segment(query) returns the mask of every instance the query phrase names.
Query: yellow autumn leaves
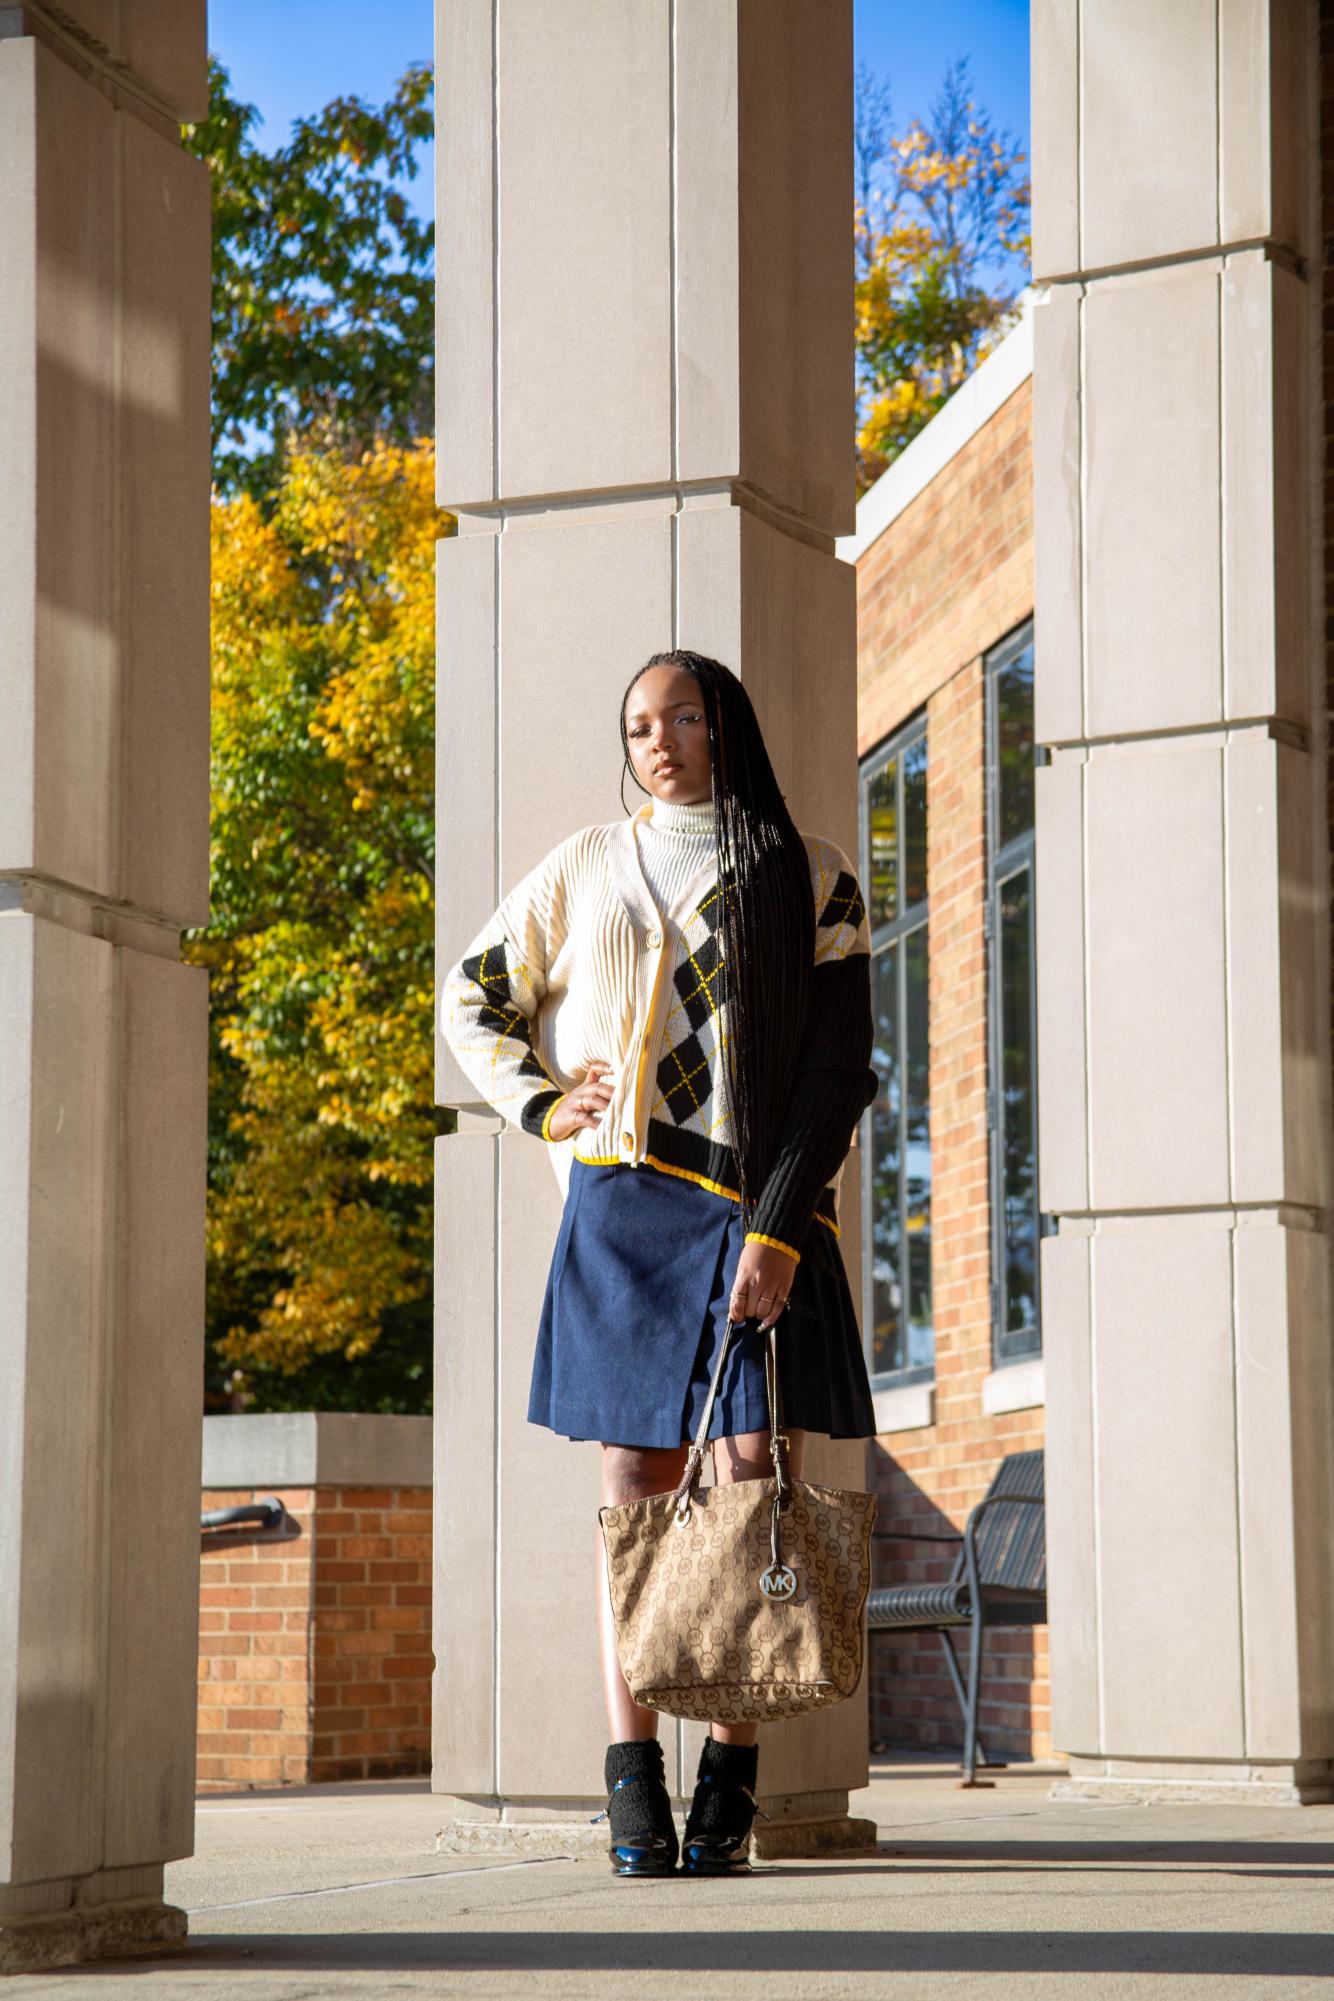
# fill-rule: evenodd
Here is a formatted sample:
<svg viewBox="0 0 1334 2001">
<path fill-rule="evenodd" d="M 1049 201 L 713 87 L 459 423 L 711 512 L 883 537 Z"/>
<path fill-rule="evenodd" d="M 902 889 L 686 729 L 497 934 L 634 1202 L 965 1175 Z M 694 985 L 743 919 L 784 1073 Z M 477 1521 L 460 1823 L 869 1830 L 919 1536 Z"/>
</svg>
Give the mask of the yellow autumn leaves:
<svg viewBox="0 0 1334 2001">
<path fill-rule="evenodd" d="M 1020 170 L 1026 157 L 975 115 L 963 72 L 955 68 L 929 130 L 917 120 L 895 138 L 875 126 L 863 172 L 866 184 L 855 214 L 856 283 L 854 320 L 859 398 L 857 441 L 858 489 L 864 492 L 1015 324 L 1015 270 L 1027 271 L 1029 187 Z"/>
<path fill-rule="evenodd" d="M 429 441 L 349 453 L 329 433 L 293 445 L 267 512 L 244 492 L 213 502 L 213 812 L 211 924 L 190 938 L 187 955 L 211 971 L 213 1120 L 208 1231 L 211 1350 L 223 1364 L 290 1373 L 320 1355 L 367 1356 L 391 1315 L 429 1344 L 431 1250 L 433 918 L 434 544 L 453 524 L 433 504 L 434 453 Z"/>
</svg>

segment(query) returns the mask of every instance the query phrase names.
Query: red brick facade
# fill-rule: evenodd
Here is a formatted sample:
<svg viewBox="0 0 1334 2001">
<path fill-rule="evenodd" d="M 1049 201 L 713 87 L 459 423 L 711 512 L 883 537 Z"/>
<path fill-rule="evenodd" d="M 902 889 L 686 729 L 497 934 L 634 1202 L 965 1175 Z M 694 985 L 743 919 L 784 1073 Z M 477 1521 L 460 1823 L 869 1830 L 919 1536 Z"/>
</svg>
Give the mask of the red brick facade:
<svg viewBox="0 0 1334 2001">
<path fill-rule="evenodd" d="M 203 1509 L 224 1508 L 277 1494 L 302 1531 L 293 1541 L 207 1552 L 202 1559 L 197 1774 L 200 1791 L 422 1773 L 429 1766 L 431 1653 L 431 1514 L 429 1489 L 377 1489 L 322 1486 L 288 1490 L 268 1487 L 202 1494 Z"/>
<path fill-rule="evenodd" d="M 987 1009 L 984 913 L 987 881 L 983 656 L 1032 613 L 1031 379 L 1024 381 L 862 554 L 858 562 L 859 647 L 858 688 L 859 755 L 864 756 L 925 704 L 927 716 L 929 1063 L 936 1386 L 933 1425 L 881 1437 L 877 1451 L 881 1527 L 959 1528 L 1005 1453 L 1043 1444 L 1042 1409 L 989 1416 L 982 1411 L 983 1382 L 991 1371 L 989 1155 L 986 1119 Z M 878 1635 L 871 1637 L 872 1735 L 896 1745 L 958 1745 L 960 1716 L 936 1635 Z M 997 1631 L 985 1649 L 981 1730 L 992 1753 L 1050 1755 L 1046 1631 Z M 877 1584 L 947 1575 L 950 1558 L 926 1545 L 896 1544 L 881 1551 Z"/>
<path fill-rule="evenodd" d="M 1030 381 L 1025 382 L 867 550 L 858 561 L 858 755 L 864 755 L 968 663 L 976 660 L 1032 611 L 1034 599 Z"/>
</svg>

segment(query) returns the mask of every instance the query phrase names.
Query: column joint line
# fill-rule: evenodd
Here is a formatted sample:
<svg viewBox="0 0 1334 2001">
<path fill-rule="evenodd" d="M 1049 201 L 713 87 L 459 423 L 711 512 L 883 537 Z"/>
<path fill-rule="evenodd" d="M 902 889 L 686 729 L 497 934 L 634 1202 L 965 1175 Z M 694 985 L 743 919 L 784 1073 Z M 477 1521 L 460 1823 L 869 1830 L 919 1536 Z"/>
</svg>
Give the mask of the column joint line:
<svg viewBox="0 0 1334 2001">
<path fill-rule="evenodd" d="M 1215 126 L 1214 169 L 1215 232 L 1221 240 L 1223 225 L 1223 97 L 1221 72 L 1222 50 L 1220 0 L 1215 0 L 1213 28 L 1214 34 L 1214 72 Z"/>
<path fill-rule="evenodd" d="M 442 501 L 442 508 L 456 517 L 460 533 L 467 533 L 471 524 L 505 523 L 556 512 L 596 511 L 608 507 L 659 501 L 679 511 L 693 500 L 735 504 L 783 532 L 827 554 L 837 554 L 837 537 L 794 510 L 769 496 L 743 478 L 725 474 L 693 479 L 648 481 L 607 487 L 559 489 L 525 495 L 466 501 Z"/>
<path fill-rule="evenodd" d="M 677 29 L 677 0 L 669 0 L 668 25 L 669 125 L 668 129 L 669 221 L 669 362 L 670 467 L 672 483 L 679 483 L 680 463 L 679 359 L 678 355 L 679 317 L 678 287 L 679 283 L 678 239 L 679 217 Z"/>
<path fill-rule="evenodd" d="M 1264 234 L 1201 245 L 1193 245 L 1142 257 L 1114 261 L 1106 264 L 1045 273 L 1031 280 L 1035 291 L 1058 286 L 1081 285 L 1116 277 L 1159 271 L 1169 271 L 1181 265 L 1259 252 L 1266 260 L 1280 265 L 1304 282 L 1309 282 L 1312 274 L 1309 260 L 1283 239 Z"/>
<path fill-rule="evenodd" d="M 492 113 L 491 146 L 492 267 L 491 271 L 492 417 L 492 477 L 493 505 L 499 506 L 501 493 L 501 289 L 500 285 L 501 217 L 499 155 L 500 82 L 499 40 L 500 34 L 500 0 L 491 0 L 492 75 L 491 80 Z"/>
<path fill-rule="evenodd" d="M 106 1086 L 101 1101 L 103 1186 L 98 1204 L 100 1303 L 95 1383 L 101 1423 L 101 1464 L 98 1470 L 97 1627 L 98 1685 L 94 1699 L 95 1735 L 89 1747 L 93 1797 L 87 1808 L 103 1855 L 114 1851 L 118 1841 L 110 1818 L 123 1812 L 119 1795 L 113 1800 L 112 1714 L 113 1628 L 117 1614 L 115 1523 L 116 1409 L 122 1329 L 121 1290 L 126 1195 L 122 1185 L 126 1010 L 126 958 L 114 941 L 107 959 Z M 125 237 L 124 130 L 121 119 L 112 117 L 110 139 L 110 193 L 112 298 L 109 368 L 111 389 L 109 485 L 112 502 L 109 524 L 113 701 L 108 847 L 112 880 L 118 889 L 125 884 L 125 800 L 129 734 L 126 724 L 126 640 L 124 494 L 124 351 Z"/>
<path fill-rule="evenodd" d="M 28 17 L 28 24 L 14 32 L 0 25 L 0 40 L 31 40 L 48 49 L 91 86 L 110 99 L 116 109 L 130 112 L 156 131 L 161 130 L 158 120 L 169 128 L 161 136 L 174 138 L 179 146 L 179 127 L 192 122 L 180 107 L 159 94 L 128 65 L 115 58 L 106 46 L 71 20 L 53 12 L 46 0 L 22 0 L 21 6 L 5 7 L 0 13 Z"/>
<path fill-rule="evenodd" d="M 1100 1208 L 1065 1206 L 1048 1212 L 1062 1221 L 1099 1223 L 1120 1221 L 1131 1222 L 1219 1217 L 1244 1218 L 1254 1216 L 1307 1220 L 1318 1230 L 1329 1212 L 1320 1205 L 1299 1202 L 1285 1197 L 1275 1196 L 1245 1200 L 1225 1199 L 1210 1203 L 1165 1203 L 1135 1207 L 1120 1205 Z"/>
<path fill-rule="evenodd" d="M 1229 1348 L 1232 1409 L 1234 1556 L 1237 1595 L 1236 1617 L 1237 1670 L 1243 1757 L 1248 1755 L 1251 1736 L 1245 1612 L 1246 1569 L 1243 1537 L 1240 1344 L 1239 1340 L 1236 1223 L 1226 1230 L 1228 1268 Z M 1222 1018 L 1225 1091 L 1227 1180 L 1228 1194 L 1234 1197 L 1237 1185 L 1236 1113 L 1236 1071 L 1231 1000 L 1230 827 L 1228 791 L 1229 759 L 1223 754 L 1217 761 L 1221 877 L 1220 896 Z M 1224 478 L 1227 461 L 1227 404 L 1225 384 L 1228 355 L 1224 269 L 1220 264 L 1216 276 L 1217 375 L 1216 388 L 1218 474 L 1215 518 L 1218 541 L 1217 581 L 1219 625 L 1218 690 L 1220 713 L 1226 716 L 1229 706 L 1228 569 Z M 1218 72 L 1221 58 L 1221 23 L 1215 0 L 1216 177 L 1217 233 L 1222 234 L 1222 98 Z"/>
<path fill-rule="evenodd" d="M 1243 1758 L 1249 1757 L 1252 1734 L 1250 1712 L 1250 1684 L 1246 1628 L 1246 1568 L 1244 1542 L 1243 1472 L 1241 1440 L 1241 1349 L 1239 1340 L 1237 1250 L 1236 1232 L 1234 1228 L 1227 1231 L 1229 1295 L 1229 1337 L 1232 1387 L 1232 1446 L 1234 1458 L 1234 1479 L 1233 1502 L 1237 1599 L 1237 1633 L 1239 1692 Z"/>
<path fill-rule="evenodd" d="M 668 17 L 669 121 L 668 148 L 669 198 L 669 367 L 670 469 L 675 492 L 669 530 L 670 646 L 681 646 L 679 533 L 682 502 L 680 482 L 680 403 L 679 330 L 679 268 L 678 245 L 679 212 L 678 131 L 677 0 L 669 0 Z"/>
<path fill-rule="evenodd" d="M 1134 730 L 1122 730 L 1077 737 L 1048 736 L 1037 740 L 1044 749 L 1063 752 L 1111 749 L 1123 745 L 1150 744 L 1174 739 L 1189 740 L 1222 735 L 1230 738 L 1259 731 L 1291 748 L 1308 753 L 1311 749 L 1311 732 L 1307 725 L 1271 713 L 1239 716 L 1221 716 L 1201 721 Z"/>
<path fill-rule="evenodd" d="M 502 1573 L 501 1563 L 502 1503 L 501 1459 L 503 1439 L 501 1422 L 503 1315 L 500 1256 L 492 1256 L 493 1329 L 492 1380 L 492 1703 L 492 1785 L 495 1796 L 500 1798 L 502 1703 L 501 1673 Z M 501 492 L 501 259 L 500 102 L 500 0 L 491 0 L 492 374 L 492 489 L 498 503 Z M 498 903 L 501 895 L 502 763 L 502 543 L 504 516 L 493 546 L 493 834 L 492 846 L 493 900 Z M 492 1242 L 499 1248 L 502 1199 L 499 1136 L 492 1137 Z"/>
<path fill-rule="evenodd" d="M 1074 27 L 1074 75 L 1075 79 L 1074 106 L 1076 157 L 1076 246 L 1078 259 L 1082 268 L 1084 253 L 1085 134 L 1082 113 L 1082 75 L 1084 12 L 1084 0 L 1077 0 Z"/>
<path fill-rule="evenodd" d="M 492 1461 L 493 1516 L 492 1527 L 492 1765 L 494 1794 L 500 1797 L 501 1731 L 501 1543 L 503 1490 L 501 1476 L 502 1430 L 501 1426 L 503 1313 L 500 1255 L 493 1256 Z M 492 669 L 493 693 L 493 901 L 500 901 L 502 746 L 501 715 L 501 581 L 502 537 L 494 537 L 493 557 L 494 631 Z M 501 1163 L 498 1132 L 492 1136 L 492 1225 L 494 1246 L 499 1250 L 502 1207 Z"/>
<path fill-rule="evenodd" d="M 66 922 L 51 901 L 57 897 L 85 912 L 113 923 L 129 924 L 176 941 L 173 949 L 178 951 L 180 934 L 193 920 L 164 913 L 36 869 L 0 869 L 0 914 L 27 911 L 55 923 Z M 71 929 L 87 928 L 96 936 L 110 937 L 95 921 L 86 927 L 72 924 Z M 33 905 L 40 903 L 43 907 L 34 912 Z"/>
</svg>

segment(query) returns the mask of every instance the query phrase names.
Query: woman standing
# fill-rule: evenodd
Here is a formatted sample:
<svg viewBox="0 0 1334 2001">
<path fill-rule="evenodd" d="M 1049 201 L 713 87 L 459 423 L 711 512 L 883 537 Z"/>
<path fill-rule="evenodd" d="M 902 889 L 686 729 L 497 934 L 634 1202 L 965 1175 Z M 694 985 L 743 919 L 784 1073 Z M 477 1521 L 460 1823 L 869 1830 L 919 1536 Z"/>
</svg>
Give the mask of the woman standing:
<svg viewBox="0 0 1334 2001">
<path fill-rule="evenodd" d="M 782 1317 L 778 1367 L 794 1475 L 800 1476 L 803 1432 L 866 1438 L 875 1424 L 855 1309 L 838 1246 L 838 1191 L 854 1128 L 875 1092 L 867 919 L 854 868 L 836 843 L 797 831 L 779 789 L 750 699 L 738 678 L 716 660 L 681 650 L 655 654 L 631 679 L 619 711 L 625 763 L 649 797 L 629 819 L 584 827 L 561 842 L 510 892 L 443 981 L 440 1026 L 466 1075 L 511 1123 L 549 1143 L 565 1199 L 540 1319 L 527 1416 L 567 1437 L 601 1441 L 604 1506 L 668 1491 L 677 1484 L 729 1321 L 734 1333 L 710 1428 L 717 1482 L 761 1477 L 770 1471 L 764 1365 L 766 1330 Z M 601 1666 L 611 1735 L 605 1768 L 613 1869 L 624 1875 L 706 1872 L 747 1868 L 758 1760 L 756 1725 L 712 1726 L 679 1848 L 657 1735 L 658 1713 L 634 1704 L 621 1672 L 599 1539 Z"/>
</svg>

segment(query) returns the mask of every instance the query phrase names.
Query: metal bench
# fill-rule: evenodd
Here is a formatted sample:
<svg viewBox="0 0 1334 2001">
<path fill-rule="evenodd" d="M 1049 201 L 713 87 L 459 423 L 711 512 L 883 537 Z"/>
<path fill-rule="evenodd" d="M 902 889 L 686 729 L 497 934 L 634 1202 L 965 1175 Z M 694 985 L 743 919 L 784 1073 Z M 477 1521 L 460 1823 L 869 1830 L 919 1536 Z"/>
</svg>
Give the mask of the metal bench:
<svg viewBox="0 0 1334 2001">
<path fill-rule="evenodd" d="M 977 1785 L 977 1765 L 1001 1767 L 1001 1761 L 988 1759 L 977 1728 L 983 1637 L 986 1627 L 1031 1626 L 1047 1623 L 1043 1451 L 1035 1450 L 1009 1455 L 1000 1463 L 985 1497 L 972 1509 L 962 1532 L 876 1531 L 875 1541 L 959 1544 L 960 1548 L 947 1581 L 890 1585 L 869 1592 L 866 1615 L 869 1631 L 938 1631 L 964 1720 L 963 1786 Z M 962 1626 L 969 1629 L 968 1680 L 966 1690 L 949 1632 Z"/>
</svg>

